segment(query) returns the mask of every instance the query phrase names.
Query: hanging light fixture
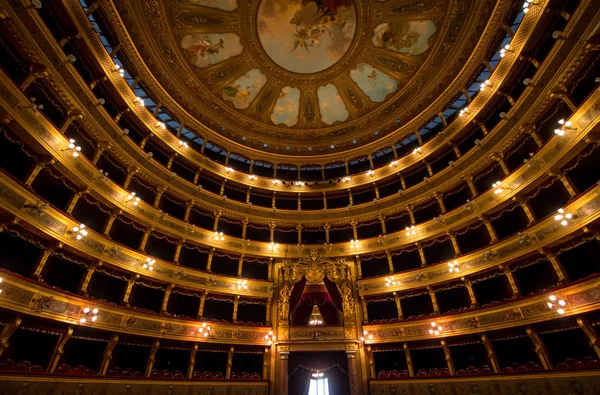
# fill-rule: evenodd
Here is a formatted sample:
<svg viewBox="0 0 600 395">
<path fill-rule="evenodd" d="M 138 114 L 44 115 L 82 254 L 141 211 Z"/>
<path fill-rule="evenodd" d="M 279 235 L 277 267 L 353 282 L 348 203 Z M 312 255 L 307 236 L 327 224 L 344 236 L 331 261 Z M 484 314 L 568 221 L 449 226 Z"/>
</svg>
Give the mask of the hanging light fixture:
<svg viewBox="0 0 600 395">
<path fill-rule="evenodd" d="M 567 130 L 574 130 L 576 129 L 572 127 L 572 122 L 570 121 L 566 121 L 562 119 L 557 122 L 559 123 L 560 127 L 554 130 L 554 133 L 559 136 L 564 136 Z"/>
<path fill-rule="evenodd" d="M 268 345 L 271 346 L 276 340 L 276 336 L 275 338 L 273 330 L 271 330 L 263 337 L 268 341 Z"/>
<path fill-rule="evenodd" d="M 268 250 L 272 252 L 277 250 L 277 249 L 279 246 L 279 244 L 274 242 L 270 242 L 270 244 L 268 246 Z"/>
<path fill-rule="evenodd" d="M 373 335 L 368 333 L 369 332 L 365 330 L 364 329 L 363 334 L 360 339 L 362 343 L 373 339 Z"/>
<path fill-rule="evenodd" d="M 359 248 L 359 240 L 357 239 L 353 239 L 351 240 L 350 241 L 350 248 L 354 249 Z"/>
</svg>

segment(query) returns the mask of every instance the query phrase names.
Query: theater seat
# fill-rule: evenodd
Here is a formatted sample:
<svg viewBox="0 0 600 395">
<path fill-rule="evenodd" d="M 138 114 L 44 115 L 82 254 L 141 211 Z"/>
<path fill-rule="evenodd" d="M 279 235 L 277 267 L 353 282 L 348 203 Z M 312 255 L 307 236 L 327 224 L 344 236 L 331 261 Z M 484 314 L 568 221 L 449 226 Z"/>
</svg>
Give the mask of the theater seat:
<svg viewBox="0 0 600 395">
<path fill-rule="evenodd" d="M 440 375 L 439 371 L 435 370 L 431 370 L 429 373 L 429 377 L 439 377 Z"/>
<path fill-rule="evenodd" d="M 59 367 L 58 367 L 55 373 L 59 375 L 66 375 L 70 374 L 70 370 L 65 367 L 61 366 Z"/>
<path fill-rule="evenodd" d="M 475 368 L 468 370 L 468 375 L 470 375 L 475 376 L 480 374 L 480 373 L 479 369 Z"/>
<path fill-rule="evenodd" d="M 593 359 L 586 364 L 586 366 L 587 368 L 592 369 L 600 369 L 600 361 Z"/>
<path fill-rule="evenodd" d="M 133 373 L 130 371 L 126 370 L 122 372 L 121 377 L 133 377 Z"/>
<path fill-rule="evenodd" d="M 572 367 L 580 361 L 575 358 L 567 358 L 565 361 L 566 364 L 570 367 Z"/>
<path fill-rule="evenodd" d="M 383 370 L 379 372 L 377 378 L 382 379 L 388 378 L 388 372 Z"/>
<path fill-rule="evenodd" d="M 589 356 L 583 358 L 582 357 L 581 362 L 586 365 L 591 361 L 595 359 L 594 358 Z"/>
<path fill-rule="evenodd" d="M 515 372 L 517 373 L 521 373 L 528 372 L 527 368 L 525 366 L 521 365 L 520 365 L 516 368 Z"/>
<path fill-rule="evenodd" d="M 192 377 L 194 379 L 201 379 L 202 377 L 202 372 L 196 371 L 194 371 Z"/>
<path fill-rule="evenodd" d="M 250 376 L 252 380 L 259 380 L 261 379 L 259 373 L 257 372 L 252 372 Z"/>
<path fill-rule="evenodd" d="M 529 366 L 528 370 L 531 372 L 537 372 L 542 370 L 542 369 L 539 365 L 535 364 L 530 366 Z"/>
<path fill-rule="evenodd" d="M 184 378 L 182 374 L 183 373 L 177 373 L 173 374 L 172 378 L 175 379 L 182 379 Z"/>
<path fill-rule="evenodd" d="M 108 376 L 113 377 L 118 377 L 120 376 L 120 372 L 119 371 L 115 369 L 112 369 L 108 372 Z"/>
<path fill-rule="evenodd" d="M 390 378 L 397 378 L 398 376 L 398 372 L 396 370 L 392 370 L 388 373 L 387 377 Z"/>
<path fill-rule="evenodd" d="M 93 369 L 87 368 L 86 370 L 85 368 L 84 375 L 89 376 L 95 376 L 96 374 L 96 373 Z"/>
<path fill-rule="evenodd" d="M 569 368 L 569 366 L 565 363 L 560 363 L 556 365 L 556 370 L 568 370 Z"/>
<path fill-rule="evenodd" d="M 429 374 L 425 371 L 422 370 L 418 372 L 417 377 L 427 377 L 428 375 Z"/>
<path fill-rule="evenodd" d="M 15 367 L 14 371 L 27 372 L 29 371 L 29 367 L 25 364 L 21 362 L 19 362 Z"/>
<path fill-rule="evenodd" d="M 172 375 L 170 371 L 164 371 L 166 372 L 161 372 L 161 376 L 162 378 L 166 378 L 167 379 L 172 378 Z"/>
<path fill-rule="evenodd" d="M 580 361 L 578 361 L 569 366 L 569 368 L 573 370 L 576 370 L 585 369 L 585 365 Z"/>
<path fill-rule="evenodd" d="M 247 372 L 243 372 L 241 375 L 241 379 L 244 380 L 250 380 L 250 376 Z"/>
<path fill-rule="evenodd" d="M 222 372 L 215 372 L 214 375 L 214 379 L 217 380 L 224 380 L 224 376 L 223 376 Z"/>
<path fill-rule="evenodd" d="M 235 372 L 231 374 L 231 380 L 240 380 L 241 378 L 242 377 L 238 374 L 240 373 Z"/>
<path fill-rule="evenodd" d="M 83 367 L 76 366 L 71 370 L 71 374 L 74 375 L 83 375 L 85 371 L 85 367 L 81 368 Z"/>
<path fill-rule="evenodd" d="M 441 370 L 440 372 L 440 376 L 442 377 L 446 377 L 450 376 L 450 372 L 446 370 Z"/>
<path fill-rule="evenodd" d="M 210 372 L 204 372 L 202 376 L 203 379 L 213 379 L 213 374 Z"/>
<path fill-rule="evenodd" d="M 457 371 L 456 372 L 456 376 L 466 376 L 467 374 L 467 372 L 465 370 L 461 369 Z"/>
<path fill-rule="evenodd" d="M 398 374 L 398 378 L 407 378 L 409 377 L 409 373 L 405 370 L 400 370 Z"/>
<path fill-rule="evenodd" d="M 15 368 L 16 364 L 15 362 L 9 359 L 7 359 L 0 362 L 0 370 L 12 370 Z"/>
<path fill-rule="evenodd" d="M 31 372 L 29 373 L 43 373 L 44 371 L 42 367 L 43 366 L 37 365 L 32 365 L 29 371 Z"/>
<path fill-rule="evenodd" d="M 514 373 L 514 371 L 512 367 L 504 367 L 503 369 L 502 367 L 501 373 L 506 374 L 510 374 Z"/>
<path fill-rule="evenodd" d="M 489 367 L 487 368 L 481 369 L 480 372 L 481 375 L 488 375 L 493 374 L 493 372 Z"/>
</svg>

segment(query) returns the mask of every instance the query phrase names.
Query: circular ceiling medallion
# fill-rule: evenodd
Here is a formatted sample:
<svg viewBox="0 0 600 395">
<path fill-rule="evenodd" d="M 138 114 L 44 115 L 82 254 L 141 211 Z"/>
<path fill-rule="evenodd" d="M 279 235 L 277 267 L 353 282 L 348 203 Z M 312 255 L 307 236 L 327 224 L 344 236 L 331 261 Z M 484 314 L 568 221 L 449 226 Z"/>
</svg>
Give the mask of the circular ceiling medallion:
<svg viewBox="0 0 600 395">
<path fill-rule="evenodd" d="M 320 72 L 332 66 L 340 60 L 348 50 L 355 34 L 357 22 L 354 0 L 304 0 L 300 1 L 278 0 L 262 0 L 258 10 L 257 27 L 259 40 L 267 55 L 279 66 L 289 71 L 304 74 Z"/>
</svg>

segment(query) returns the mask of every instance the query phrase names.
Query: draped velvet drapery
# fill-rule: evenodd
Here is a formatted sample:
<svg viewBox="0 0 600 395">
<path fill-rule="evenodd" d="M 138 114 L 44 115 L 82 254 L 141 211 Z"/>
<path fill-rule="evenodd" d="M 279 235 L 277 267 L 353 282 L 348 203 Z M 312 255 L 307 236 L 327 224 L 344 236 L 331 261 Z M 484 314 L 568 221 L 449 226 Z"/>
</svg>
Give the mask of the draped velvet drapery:
<svg viewBox="0 0 600 395">
<path fill-rule="evenodd" d="M 342 299 L 341 295 L 337 286 L 334 282 L 325 277 L 323 280 L 325 286 L 333 304 L 338 311 L 343 312 L 343 308 Z"/>
<path fill-rule="evenodd" d="M 304 290 L 307 281 L 304 276 L 300 281 L 295 284 L 292 289 L 289 300 L 289 309 L 290 313 L 295 311 L 298 307 L 300 303 Z"/>
<path fill-rule="evenodd" d="M 289 360 L 289 367 L 288 390 L 289 395 L 307 395 L 309 390 L 310 382 L 313 372 L 323 372 L 328 379 L 330 395 L 346 395 L 350 393 L 350 385 L 349 385 L 347 357 L 345 352 L 291 352 Z"/>
<path fill-rule="evenodd" d="M 330 296 L 328 292 L 308 292 L 303 294 L 298 306 L 292 315 L 292 326 L 304 326 L 308 325 L 313 307 L 316 305 L 320 312 L 326 325 L 339 325 L 339 316 L 338 311 L 333 304 Z"/>
</svg>

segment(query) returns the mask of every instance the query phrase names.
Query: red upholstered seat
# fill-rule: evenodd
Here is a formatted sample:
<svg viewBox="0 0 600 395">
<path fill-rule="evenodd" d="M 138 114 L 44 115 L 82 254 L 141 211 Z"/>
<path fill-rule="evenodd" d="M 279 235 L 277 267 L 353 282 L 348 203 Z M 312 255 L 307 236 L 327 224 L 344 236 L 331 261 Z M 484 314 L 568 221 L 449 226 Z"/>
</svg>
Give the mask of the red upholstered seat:
<svg viewBox="0 0 600 395">
<path fill-rule="evenodd" d="M 582 357 L 581 362 L 584 363 L 586 365 L 591 361 L 595 359 L 592 357 L 588 356 L 583 358 Z"/>
<path fill-rule="evenodd" d="M 429 374 L 425 371 L 422 370 L 418 372 L 417 377 L 427 377 L 428 375 Z"/>
<path fill-rule="evenodd" d="M 532 366 L 536 364 L 532 361 L 529 361 L 525 363 L 524 366 L 529 369 Z"/>
<path fill-rule="evenodd" d="M 241 375 L 241 379 L 244 380 L 250 380 L 250 376 L 247 372 L 243 372 Z"/>
<path fill-rule="evenodd" d="M 111 369 L 108 373 L 108 376 L 112 377 L 116 377 L 120 376 L 120 372 L 119 371 L 115 369 Z"/>
<path fill-rule="evenodd" d="M 240 373 L 235 372 L 231 374 L 231 380 L 240 380 L 241 378 L 242 377 L 238 374 Z"/>
<path fill-rule="evenodd" d="M 214 379 L 217 380 L 224 380 L 224 376 L 223 376 L 222 372 L 215 372 L 214 375 Z"/>
<path fill-rule="evenodd" d="M 398 378 L 408 378 L 409 376 L 408 372 L 405 370 L 401 370 L 398 374 Z"/>
<path fill-rule="evenodd" d="M 446 370 L 442 370 L 441 372 L 440 370 L 440 376 L 442 377 L 446 377 L 450 376 L 450 372 Z"/>
<path fill-rule="evenodd" d="M 112 369 L 118 371 L 118 372 L 120 376 L 123 371 L 123 369 L 119 367 L 116 367 Z"/>
<path fill-rule="evenodd" d="M 593 359 L 586 364 L 586 366 L 587 368 L 592 369 L 600 369 L 600 361 Z"/>
<path fill-rule="evenodd" d="M 578 361 L 569 366 L 569 368 L 574 370 L 585 369 L 585 365 L 580 361 Z"/>
<path fill-rule="evenodd" d="M 43 373 L 44 371 L 42 367 L 43 366 L 37 365 L 32 365 L 30 368 L 30 373 Z"/>
<path fill-rule="evenodd" d="M 398 376 L 398 372 L 394 370 L 393 370 L 389 372 L 387 376 L 389 378 L 397 378 Z"/>
<path fill-rule="evenodd" d="M 182 374 L 183 373 L 174 373 L 172 377 L 174 379 L 182 379 L 184 378 Z"/>
<path fill-rule="evenodd" d="M 565 363 L 570 367 L 571 367 L 578 363 L 580 361 L 575 358 L 569 358 L 565 360 Z"/>
<path fill-rule="evenodd" d="M 204 372 L 202 376 L 203 379 L 213 379 L 213 374 L 210 372 Z"/>
<path fill-rule="evenodd" d="M 202 372 L 196 371 L 194 371 L 192 377 L 194 379 L 201 379 L 202 377 Z"/>
<path fill-rule="evenodd" d="M 437 370 L 433 370 L 432 368 L 429 373 L 429 377 L 439 377 L 440 375 L 439 371 Z"/>
<path fill-rule="evenodd" d="M 514 371 L 512 367 L 504 367 L 503 369 L 502 367 L 501 373 L 508 374 L 514 373 Z"/>
<path fill-rule="evenodd" d="M 252 372 L 251 375 L 250 374 L 252 380 L 260 380 L 261 378 L 259 373 L 257 372 Z"/>
<path fill-rule="evenodd" d="M 479 369 L 475 368 L 468 370 L 468 375 L 479 375 L 480 373 Z"/>
<path fill-rule="evenodd" d="M 134 374 L 130 371 L 126 370 L 122 372 L 121 377 L 132 377 L 133 375 Z"/>
<path fill-rule="evenodd" d="M 527 368 L 525 366 L 521 365 L 520 365 L 516 368 L 515 372 L 519 373 L 528 372 Z"/>
<path fill-rule="evenodd" d="M 93 369 L 89 368 L 87 368 L 86 370 L 85 368 L 84 375 L 89 376 L 95 376 L 96 374 L 96 373 Z"/>
<path fill-rule="evenodd" d="M 55 373 L 59 375 L 65 375 L 70 374 L 70 370 L 65 367 L 61 366 L 59 367 L 58 367 Z"/>
<path fill-rule="evenodd" d="M 568 370 L 569 368 L 569 366 L 565 363 L 560 363 L 556 365 L 556 370 Z"/>
<path fill-rule="evenodd" d="M 529 366 L 528 369 L 530 372 L 537 372 L 542 370 L 540 366 L 536 364 Z"/>
<path fill-rule="evenodd" d="M 467 374 L 467 372 L 465 370 L 461 369 L 456 372 L 456 376 L 466 376 Z"/>
<path fill-rule="evenodd" d="M 14 370 L 22 372 L 28 372 L 30 367 L 20 361 L 15 367 L 15 369 Z"/>
<path fill-rule="evenodd" d="M 15 362 L 9 359 L 7 359 L 0 362 L 0 370 L 12 370 L 14 369 L 16 365 Z"/>
<path fill-rule="evenodd" d="M 162 372 L 161 373 L 161 377 L 164 378 L 172 378 L 172 375 L 170 371 L 164 371 Z"/>
<path fill-rule="evenodd" d="M 493 372 L 489 367 L 487 368 L 481 369 L 480 372 L 481 375 L 488 375 L 493 374 Z"/>
</svg>

